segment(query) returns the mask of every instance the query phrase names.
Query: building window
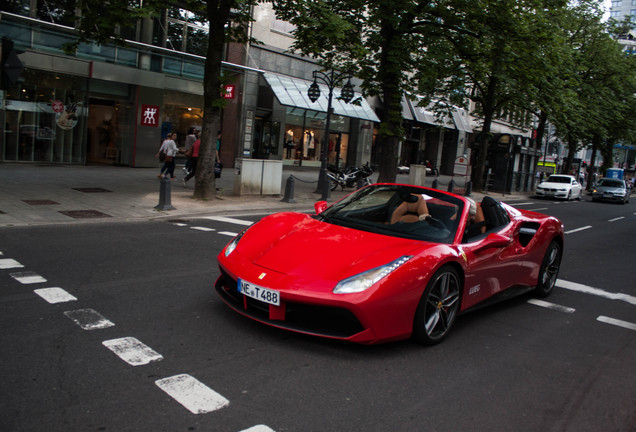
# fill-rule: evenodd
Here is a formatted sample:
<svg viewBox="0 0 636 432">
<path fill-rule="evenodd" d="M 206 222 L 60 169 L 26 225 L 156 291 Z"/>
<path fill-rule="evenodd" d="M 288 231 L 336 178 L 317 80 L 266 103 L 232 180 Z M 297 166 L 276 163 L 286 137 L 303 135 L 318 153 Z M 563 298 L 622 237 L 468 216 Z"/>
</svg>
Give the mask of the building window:
<svg viewBox="0 0 636 432">
<path fill-rule="evenodd" d="M 611 7 L 614 8 L 620 8 L 622 5 L 622 0 L 613 0 L 611 3 Z"/>
<path fill-rule="evenodd" d="M 209 24 L 205 17 L 178 7 L 174 7 L 167 10 L 167 27 L 166 47 L 175 50 L 182 51 L 201 56 L 205 56 L 207 52 L 209 28 Z"/>
<path fill-rule="evenodd" d="M 272 22 L 271 25 L 271 30 L 277 32 L 282 33 L 287 35 L 291 35 L 296 26 L 286 21 L 280 20 L 275 17 L 274 17 Z"/>
</svg>

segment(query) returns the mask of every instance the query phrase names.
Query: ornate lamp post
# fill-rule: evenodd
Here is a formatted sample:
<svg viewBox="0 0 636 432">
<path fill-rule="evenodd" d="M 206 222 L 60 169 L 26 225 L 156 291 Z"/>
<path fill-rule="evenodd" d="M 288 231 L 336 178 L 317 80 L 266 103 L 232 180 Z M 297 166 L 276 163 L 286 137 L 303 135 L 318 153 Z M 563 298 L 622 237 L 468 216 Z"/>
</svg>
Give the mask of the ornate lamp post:
<svg viewBox="0 0 636 432">
<path fill-rule="evenodd" d="M 328 86 L 329 91 L 325 133 L 321 147 L 321 165 L 318 183 L 318 191 L 322 193 L 321 200 L 328 200 L 330 193 L 329 182 L 326 174 L 327 168 L 328 146 L 330 131 L 330 122 L 331 118 L 333 90 L 340 83 L 346 79 L 346 83 L 342 88 L 340 99 L 347 103 L 351 101 L 354 95 L 353 85 L 351 83 L 351 73 L 338 73 L 333 70 L 328 72 L 318 71 L 313 71 L 314 81 L 308 89 L 308 96 L 312 102 L 316 102 L 320 96 L 321 92 L 317 82 L 319 80 Z"/>
</svg>

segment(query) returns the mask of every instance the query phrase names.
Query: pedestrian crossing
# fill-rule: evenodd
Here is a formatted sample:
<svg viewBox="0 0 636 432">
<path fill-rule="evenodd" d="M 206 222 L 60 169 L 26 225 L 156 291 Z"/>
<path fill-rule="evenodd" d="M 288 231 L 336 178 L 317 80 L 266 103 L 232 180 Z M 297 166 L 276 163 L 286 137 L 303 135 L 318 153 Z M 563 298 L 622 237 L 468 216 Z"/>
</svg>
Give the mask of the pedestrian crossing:
<svg viewBox="0 0 636 432">
<path fill-rule="evenodd" d="M 194 415 L 205 415 L 231 406 L 231 401 L 191 374 L 182 372 L 169 376 L 160 378 L 154 381 L 154 385 Z M 49 281 L 37 272 L 28 270 L 25 265 L 12 258 L 4 257 L 4 253 L 0 250 L 0 271 L 7 270 L 10 277 L 21 284 L 36 287 L 33 291 L 35 295 L 50 304 L 81 303 L 81 300 L 66 289 L 57 286 L 41 287 Z M 155 362 L 165 361 L 164 356 L 134 336 L 125 336 L 102 341 L 101 345 L 131 367 L 143 367 Z M 109 328 L 116 327 L 116 323 L 104 316 L 97 310 L 91 307 L 65 310 L 62 314 L 67 317 L 83 331 L 96 332 Z M 231 231 L 218 231 L 213 228 L 188 224 L 179 222 L 174 225 L 226 236 L 234 236 L 238 234 Z M 251 225 L 253 221 L 217 217 L 208 219 L 219 222 L 243 226 Z M 258 424 L 238 432 L 276 432 L 264 424 Z"/>
</svg>

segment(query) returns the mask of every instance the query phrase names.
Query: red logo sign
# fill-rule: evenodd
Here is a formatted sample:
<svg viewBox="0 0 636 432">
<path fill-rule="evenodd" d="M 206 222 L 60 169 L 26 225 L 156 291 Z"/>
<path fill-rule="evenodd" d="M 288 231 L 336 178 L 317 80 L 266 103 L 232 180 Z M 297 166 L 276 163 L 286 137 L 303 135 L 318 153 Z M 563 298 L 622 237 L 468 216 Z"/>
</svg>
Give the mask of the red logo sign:
<svg viewBox="0 0 636 432">
<path fill-rule="evenodd" d="M 233 99 L 235 94 L 235 85 L 226 85 L 224 88 L 224 98 L 229 99 Z"/>
<path fill-rule="evenodd" d="M 63 102 L 59 100 L 54 100 L 56 101 L 52 101 L 51 107 L 52 105 L 52 110 L 56 113 L 60 113 L 64 110 L 64 106 Z"/>
<path fill-rule="evenodd" d="M 147 126 L 157 127 L 159 122 L 159 108 L 158 106 L 142 104 L 142 117 L 141 124 Z"/>
</svg>

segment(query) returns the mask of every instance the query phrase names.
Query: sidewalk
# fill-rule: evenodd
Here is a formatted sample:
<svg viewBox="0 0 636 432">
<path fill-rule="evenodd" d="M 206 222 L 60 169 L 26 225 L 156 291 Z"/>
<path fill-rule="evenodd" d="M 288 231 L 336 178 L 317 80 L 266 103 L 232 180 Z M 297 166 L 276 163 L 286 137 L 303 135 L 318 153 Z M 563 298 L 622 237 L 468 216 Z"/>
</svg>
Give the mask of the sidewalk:
<svg viewBox="0 0 636 432">
<path fill-rule="evenodd" d="M 318 173 L 318 168 L 284 167 L 280 196 L 233 196 L 235 169 L 224 169 L 221 178 L 216 180 L 217 199 L 208 201 L 192 200 L 194 178 L 190 181 L 187 189 L 182 186 L 183 173 L 179 165 L 175 171 L 178 180 L 171 182 L 170 202 L 175 210 L 157 210 L 160 196 L 160 182 L 157 177 L 159 168 L 138 168 L 106 166 L 37 165 L 26 164 L 0 163 L 0 227 L 98 222 L 135 221 L 203 215 L 224 215 L 255 214 L 279 211 L 312 211 L 314 203 L 322 196 L 316 192 Z M 294 179 L 294 203 L 284 202 L 286 183 L 291 174 Z M 491 196 L 504 201 L 528 198 L 528 194 L 503 195 L 499 193 Z M 329 202 L 333 202 L 350 193 L 354 189 L 337 190 L 331 193 Z M 438 189 L 447 190 L 451 176 L 439 176 Z M 397 182 L 408 183 L 408 175 L 398 175 Z M 483 194 L 472 193 L 472 197 L 477 201 L 481 200 Z M 426 185 L 430 187 L 434 181 L 432 177 L 426 179 Z M 377 180 L 377 172 L 371 178 Z"/>
</svg>

